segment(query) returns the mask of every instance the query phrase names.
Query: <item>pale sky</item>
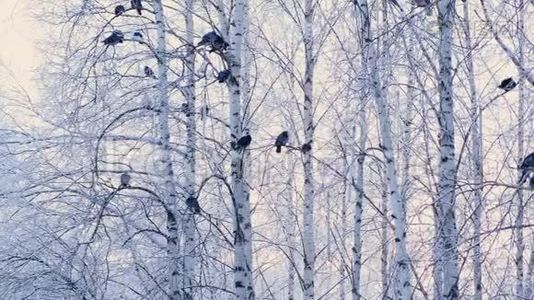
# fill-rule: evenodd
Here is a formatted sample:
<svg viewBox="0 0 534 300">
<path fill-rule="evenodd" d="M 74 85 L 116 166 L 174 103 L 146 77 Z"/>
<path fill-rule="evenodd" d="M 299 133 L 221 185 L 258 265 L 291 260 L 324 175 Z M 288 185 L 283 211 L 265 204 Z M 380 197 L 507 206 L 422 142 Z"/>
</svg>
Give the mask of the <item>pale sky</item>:
<svg viewBox="0 0 534 300">
<path fill-rule="evenodd" d="M 35 90 L 32 83 L 33 71 L 39 65 L 42 60 L 39 49 L 37 49 L 37 42 L 44 37 L 44 31 L 40 25 L 32 19 L 30 13 L 26 11 L 26 6 L 30 4 L 32 0 L 0 0 L 0 46 L 0 78 L 4 79 L 9 72 L 6 69 L 12 72 L 16 80 L 21 84 L 34 96 Z"/>
</svg>

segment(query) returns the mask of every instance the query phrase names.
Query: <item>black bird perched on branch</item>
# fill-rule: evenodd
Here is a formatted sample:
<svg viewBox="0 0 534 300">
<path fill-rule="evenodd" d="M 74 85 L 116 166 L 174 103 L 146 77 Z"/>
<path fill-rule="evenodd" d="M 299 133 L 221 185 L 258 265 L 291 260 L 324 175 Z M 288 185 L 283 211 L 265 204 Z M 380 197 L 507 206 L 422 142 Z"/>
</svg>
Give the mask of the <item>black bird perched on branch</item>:
<svg viewBox="0 0 534 300">
<path fill-rule="evenodd" d="M 155 78 L 154 72 L 149 66 L 145 66 L 144 69 L 144 73 L 146 77 L 148 77 Z"/>
<path fill-rule="evenodd" d="M 427 12 L 427 16 L 428 14 L 430 16 L 432 13 L 431 1 L 429 0 L 414 0 L 415 5 L 418 7 L 426 7 Z"/>
<path fill-rule="evenodd" d="M 219 83 L 222 83 L 226 81 L 231 75 L 231 71 L 227 69 L 227 70 L 220 71 L 217 75 L 217 79 Z"/>
<path fill-rule="evenodd" d="M 237 141 L 235 149 L 243 149 L 243 150 L 251 144 L 251 140 L 252 140 L 248 130 L 244 130 L 244 135 Z"/>
<path fill-rule="evenodd" d="M 141 44 L 143 44 L 144 40 L 143 39 L 143 34 L 138 30 L 137 30 L 133 33 L 132 38 L 132 40 L 139 42 Z"/>
<path fill-rule="evenodd" d="M 498 88 L 502 89 L 507 92 L 511 91 L 513 89 L 517 86 L 517 83 L 512 79 L 514 78 L 510 77 L 503 80 L 502 81 L 498 87 Z"/>
<path fill-rule="evenodd" d="M 279 134 L 275 141 L 276 153 L 280 153 L 282 148 L 282 146 L 286 146 L 289 140 L 288 132 L 286 131 L 284 131 L 280 134 Z"/>
<path fill-rule="evenodd" d="M 414 4 L 415 2 L 416 6 L 421 7 L 425 7 L 430 4 L 430 1 L 428 0 L 414 0 Z"/>
<path fill-rule="evenodd" d="M 534 173 L 534 152 L 531 152 L 522 162 L 522 163 L 519 168 L 522 172 L 519 182 L 519 185 L 522 185 L 526 181 L 529 176 L 530 175 Z"/>
<path fill-rule="evenodd" d="M 391 3 L 395 6 L 401 11 L 403 11 L 402 7 L 400 5 L 397 0 L 390 0 Z"/>
<path fill-rule="evenodd" d="M 142 15 L 142 9 L 143 9 L 142 5 L 141 0 L 131 0 L 131 5 L 132 9 L 136 9 L 139 15 Z"/>
<path fill-rule="evenodd" d="M 189 209 L 195 214 L 199 214 L 201 212 L 201 208 L 196 197 L 191 196 L 186 199 L 186 204 Z"/>
<path fill-rule="evenodd" d="M 307 153 L 307 152 L 311 151 L 312 147 L 311 142 L 312 144 L 312 141 L 308 141 L 310 142 L 305 143 L 301 146 L 301 150 L 303 153 Z"/>
<path fill-rule="evenodd" d="M 228 43 L 224 41 L 225 40 L 214 31 L 205 34 L 197 45 L 197 47 L 205 45 L 210 46 L 211 48 L 210 52 L 217 51 L 222 51 L 226 50 L 229 45 Z"/>
<path fill-rule="evenodd" d="M 126 11 L 124 6 L 123 5 L 119 5 L 115 7 L 114 12 L 116 16 L 120 16 L 121 15 Z"/>
<path fill-rule="evenodd" d="M 123 43 L 124 39 L 124 34 L 119 30 L 114 30 L 110 36 L 105 39 L 104 39 L 103 43 L 106 45 L 111 46 L 109 45 L 113 46 L 117 45 L 119 43 Z"/>
<path fill-rule="evenodd" d="M 129 186 L 130 181 L 131 177 L 127 172 L 125 172 L 121 174 L 120 179 L 121 185 L 120 183 L 120 188 L 124 188 Z"/>
</svg>

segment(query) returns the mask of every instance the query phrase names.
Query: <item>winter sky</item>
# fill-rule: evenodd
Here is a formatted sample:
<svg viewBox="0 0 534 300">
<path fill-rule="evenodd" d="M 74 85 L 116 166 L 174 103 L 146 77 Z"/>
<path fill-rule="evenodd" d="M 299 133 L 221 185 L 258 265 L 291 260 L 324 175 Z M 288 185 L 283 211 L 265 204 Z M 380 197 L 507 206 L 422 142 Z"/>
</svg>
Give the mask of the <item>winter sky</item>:
<svg viewBox="0 0 534 300">
<path fill-rule="evenodd" d="M 1 39 L 0 56 L 0 74 L 4 78 L 13 76 L 15 80 L 31 93 L 35 97 L 35 91 L 32 87 L 33 70 L 38 67 L 41 59 L 40 55 L 41 51 L 37 48 L 37 43 L 45 33 L 41 26 L 38 26 L 37 21 L 33 20 L 31 14 L 27 12 L 27 8 L 32 0 L 0 0 L 1 7 L 0 14 L 0 35 Z"/>
</svg>

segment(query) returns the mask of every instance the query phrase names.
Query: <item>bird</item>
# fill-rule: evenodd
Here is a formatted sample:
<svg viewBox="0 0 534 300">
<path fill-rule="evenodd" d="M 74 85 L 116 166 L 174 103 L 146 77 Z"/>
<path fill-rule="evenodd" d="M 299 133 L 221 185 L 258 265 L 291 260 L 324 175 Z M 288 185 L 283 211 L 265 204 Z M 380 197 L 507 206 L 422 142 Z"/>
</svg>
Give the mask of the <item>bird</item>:
<svg viewBox="0 0 534 300">
<path fill-rule="evenodd" d="M 120 179 L 121 184 L 120 185 L 121 188 L 128 187 L 131 177 L 127 172 L 125 172 L 121 174 Z"/>
<path fill-rule="evenodd" d="M 414 0 L 415 5 L 418 7 L 426 7 L 427 12 L 427 16 L 428 14 L 430 16 L 432 13 L 431 1 L 429 0 Z"/>
<path fill-rule="evenodd" d="M 511 91 L 513 89 L 517 86 L 517 83 L 513 80 L 512 76 L 501 81 L 500 86 L 499 84 L 498 88 L 502 89 L 507 92 Z"/>
<path fill-rule="evenodd" d="M 305 143 L 301 146 L 301 150 L 303 153 L 307 153 L 307 152 L 311 151 L 312 147 L 311 145 L 312 141 L 308 141 L 310 142 Z"/>
<path fill-rule="evenodd" d="M 236 146 L 236 150 L 240 149 L 244 149 L 250 145 L 252 140 L 248 130 L 244 130 L 244 135 L 237 141 Z"/>
<path fill-rule="evenodd" d="M 217 79 L 219 83 L 223 83 L 224 82 L 230 77 L 231 73 L 231 71 L 227 69 L 227 70 L 220 71 L 217 75 Z"/>
<path fill-rule="evenodd" d="M 415 5 L 419 7 L 425 7 L 430 4 L 430 1 L 428 0 L 414 0 Z"/>
<path fill-rule="evenodd" d="M 119 30 L 114 30 L 111 35 L 104 39 L 103 43 L 106 45 L 111 46 L 109 45 L 113 46 L 117 45 L 119 43 L 123 43 L 124 39 L 124 34 Z"/>
<path fill-rule="evenodd" d="M 190 112 L 190 107 L 189 103 L 185 102 L 181 104 L 181 108 L 180 110 L 181 112 L 186 114 L 187 116 Z"/>
<path fill-rule="evenodd" d="M 149 66 L 145 66 L 144 69 L 144 73 L 146 77 L 148 77 L 155 78 L 154 72 Z"/>
<path fill-rule="evenodd" d="M 283 132 L 279 134 L 275 141 L 276 153 L 280 153 L 282 148 L 282 146 L 286 146 L 288 142 L 289 138 L 288 131 L 283 131 Z"/>
<path fill-rule="evenodd" d="M 181 108 L 181 112 L 183 112 L 186 116 L 187 117 L 191 116 L 191 105 L 190 107 L 189 103 L 185 102 L 186 103 L 182 103 Z"/>
<path fill-rule="evenodd" d="M 520 185 L 524 184 L 530 174 L 534 173 L 534 151 L 527 156 L 525 158 L 522 162 L 519 168 L 522 172 L 521 176 L 519 180 L 519 185 Z"/>
<path fill-rule="evenodd" d="M 403 11 L 402 7 L 400 5 L 397 0 L 390 0 L 391 3 L 395 6 L 401 11 Z"/>
<path fill-rule="evenodd" d="M 224 51 L 230 45 L 226 42 L 225 42 L 223 38 L 214 31 L 212 31 L 205 34 L 197 45 L 197 47 L 204 46 L 204 45 L 208 46 L 212 47 L 211 48 L 210 52 L 217 51 Z"/>
<path fill-rule="evenodd" d="M 120 16 L 121 15 L 126 11 L 124 6 L 123 5 L 120 5 L 116 6 L 114 10 L 114 14 L 117 16 Z"/>
<path fill-rule="evenodd" d="M 139 15 L 142 15 L 142 9 L 143 9 L 142 5 L 141 0 L 131 0 L 131 5 L 132 9 L 136 9 Z"/>
<path fill-rule="evenodd" d="M 132 40 L 139 42 L 141 45 L 144 42 L 143 37 L 143 33 L 138 30 L 136 30 L 132 35 Z"/>
<path fill-rule="evenodd" d="M 195 214 L 199 214 L 201 212 L 201 208 L 196 197 L 191 196 L 186 199 L 186 204 L 189 209 Z"/>
</svg>

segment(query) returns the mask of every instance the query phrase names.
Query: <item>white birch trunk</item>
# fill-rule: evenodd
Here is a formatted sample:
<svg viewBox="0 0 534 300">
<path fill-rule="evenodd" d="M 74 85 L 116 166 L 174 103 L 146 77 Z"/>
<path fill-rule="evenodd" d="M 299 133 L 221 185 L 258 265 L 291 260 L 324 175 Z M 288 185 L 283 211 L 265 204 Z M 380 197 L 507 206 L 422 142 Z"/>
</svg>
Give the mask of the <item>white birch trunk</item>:
<svg viewBox="0 0 534 300">
<path fill-rule="evenodd" d="M 287 222 L 286 229 L 287 227 L 288 245 L 288 249 L 287 249 L 289 258 L 287 264 L 288 277 L 287 292 L 287 300 L 294 300 L 295 281 L 296 271 L 294 264 L 295 264 L 295 249 L 296 245 L 295 241 L 296 225 L 294 198 L 293 196 L 294 190 L 294 184 L 293 177 L 295 166 L 293 153 L 288 152 L 287 157 L 287 182 L 286 182 L 288 191 L 286 196 L 287 200 Z"/>
<path fill-rule="evenodd" d="M 314 182 L 312 157 L 313 149 L 309 151 L 303 152 L 304 184 L 303 233 L 302 232 L 303 246 L 303 295 L 305 300 L 309 300 L 314 299 L 315 244 L 314 235 Z M 314 50 L 313 17 L 314 18 L 314 0 L 305 0 L 304 7 L 304 28 L 303 32 L 305 55 L 304 94 L 304 142 L 311 144 L 313 139 L 314 133 L 313 112 L 314 114 L 313 97 L 313 79 L 315 63 Z"/>
<path fill-rule="evenodd" d="M 251 54 L 248 49 L 249 37 L 249 11 L 248 0 L 247 1 L 243 9 L 242 47 L 244 47 L 241 52 L 242 57 L 241 68 L 241 79 L 240 83 L 241 97 L 241 107 L 242 115 L 241 119 L 247 119 L 248 107 L 251 100 L 251 84 L 250 80 Z M 246 201 L 244 203 L 244 222 L 249 225 L 244 227 L 245 233 L 248 242 L 245 246 L 245 257 L 250 267 L 249 283 L 247 288 L 248 290 L 249 299 L 255 298 L 252 268 L 252 228 L 251 217 L 250 196 L 249 185 L 245 179 L 250 177 L 251 163 L 251 155 L 250 151 L 245 151 L 241 162 L 243 175 L 243 188 Z M 243 125 L 242 121 L 241 122 L 241 128 Z"/>
<path fill-rule="evenodd" d="M 255 298 L 252 275 L 252 243 L 251 238 L 252 232 L 249 191 L 246 181 L 246 170 L 248 167 L 245 162 L 248 149 L 242 149 L 235 147 L 231 152 L 231 172 L 234 212 L 234 286 L 236 295 L 236 299 L 250 300 Z M 248 9 L 248 0 L 238 0 L 235 4 L 234 14 L 230 29 L 230 47 L 228 56 L 231 73 L 231 78 L 228 80 L 230 116 L 229 114 L 231 139 L 235 144 L 242 134 L 241 94 L 242 70 L 242 51 L 247 19 L 246 18 L 246 12 Z"/>
<path fill-rule="evenodd" d="M 414 75 L 413 70 L 410 70 L 408 74 L 408 81 L 407 100 L 402 107 L 402 115 L 399 119 L 402 124 L 401 147 L 400 151 L 401 159 L 401 183 L 400 194 L 405 204 L 409 201 L 411 190 L 411 160 L 412 154 L 411 150 L 412 144 L 412 137 L 414 113 L 414 106 L 413 102 L 415 98 L 414 81 Z M 385 216 L 383 219 L 382 237 L 384 245 L 383 244 L 382 262 L 383 266 L 382 273 L 382 283 L 384 295 L 385 297 L 389 297 L 387 284 L 389 281 L 387 270 L 388 266 L 387 258 L 388 260 L 388 231 L 389 225 Z M 408 38 L 411 40 L 408 51 L 408 55 L 413 55 L 415 42 L 411 36 Z M 383 211 L 386 216 L 388 211 L 386 199 L 383 200 Z"/>
<path fill-rule="evenodd" d="M 383 214 L 384 214 L 381 219 L 381 279 L 382 295 L 382 299 L 391 299 L 390 278 L 389 255 L 389 227 L 390 225 L 387 217 L 389 213 L 388 204 L 388 185 L 384 176 L 382 168 L 380 168 L 380 178 L 382 186 L 381 205 L 380 207 Z"/>
<path fill-rule="evenodd" d="M 367 136 L 366 113 L 366 103 L 369 93 L 368 84 L 365 82 L 359 86 L 361 90 L 359 97 L 361 98 L 360 105 L 357 109 L 357 120 L 354 125 L 359 127 L 359 135 L 358 142 L 356 142 L 356 128 L 353 128 L 353 135 L 351 139 L 354 145 L 351 149 L 351 161 L 349 182 L 350 188 L 354 190 L 355 194 L 355 208 L 354 217 L 353 244 L 352 248 L 353 260 L 351 279 L 351 292 L 353 300 L 358 300 L 362 298 L 361 291 L 361 268 L 362 264 L 361 260 L 362 256 L 361 225 L 363 212 L 364 191 L 364 172 L 365 152 Z M 359 30 L 361 31 L 360 40 L 360 45 L 361 49 L 366 49 L 366 39 L 369 33 L 365 31 L 364 26 L 360 26 Z M 368 71 L 368 60 L 362 56 L 361 63 L 361 73 L 367 77 Z M 360 153 L 355 154 L 356 146 L 358 146 Z M 359 14 L 355 8 L 355 17 L 358 18 Z M 355 73 L 355 77 L 362 76 Z"/>
<path fill-rule="evenodd" d="M 158 81 L 157 85 L 159 102 L 159 128 L 161 151 L 161 162 L 163 165 L 163 174 L 164 182 L 162 192 L 164 200 L 171 211 L 167 213 L 167 228 L 168 232 L 167 243 L 169 260 L 167 269 L 168 291 L 168 295 L 170 299 L 181 299 L 181 275 L 179 255 L 178 232 L 178 224 L 176 206 L 176 200 L 175 177 L 172 164 L 170 138 L 169 123 L 169 105 L 167 72 L 168 68 L 166 53 L 165 19 L 161 0 L 155 0 L 153 4 L 155 15 L 157 31 L 157 48 L 156 52 L 158 67 Z"/>
<path fill-rule="evenodd" d="M 453 96 L 452 83 L 452 56 L 453 26 L 455 11 L 455 0 L 438 0 L 438 19 L 440 35 L 439 50 L 439 62 L 440 68 L 438 81 L 439 85 L 440 109 L 439 115 L 440 131 L 440 152 L 439 175 L 437 207 L 437 221 L 438 237 L 440 241 L 438 251 L 442 261 L 442 286 L 440 299 L 459 299 L 458 282 L 459 278 L 457 245 L 458 237 L 455 214 L 455 178 L 456 170 L 454 136 Z"/>
<path fill-rule="evenodd" d="M 195 58 L 195 53 L 192 48 L 190 53 L 185 59 L 185 77 L 186 85 L 184 89 L 185 100 L 187 104 L 186 123 L 186 148 L 184 152 L 185 170 L 185 184 L 184 189 L 185 195 L 184 199 L 196 197 L 195 190 L 196 164 L 195 154 L 196 150 L 196 125 L 195 104 L 196 100 L 195 95 L 195 81 L 194 74 L 195 66 L 194 62 Z M 193 300 L 193 295 L 192 286 L 194 285 L 195 267 L 195 213 L 188 209 L 183 221 L 184 237 L 183 274 L 183 299 L 188 300 Z M 186 40 L 188 44 L 193 45 L 194 41 L 193 4 L 193 0 L 186 0 L 185 14 L 186 32 Z"/>
<path fill-rule="evenodd" d="M 518 208 L 515 224 L 516 229 L 515 236 L 516 254 L 515 252 L 516 282 L 515 293 L 516 299 L 525 299 L 524 294 L 524 253 L 525 247 L 523 227 L 525 215 L 524 208 L 525 207 L 523 190 L 519 189 L 517 190 L 518 196 Z M 519 161 L 525 157 L 525 145 L 524 141 L 525 135 L 525 130 L 524 126 L 525 120 L 525 89 L 524 82 L 522 79 L 518 85 L 519 96 L 518 103 L 518 110 L 517 114 L 518 118 L 518 132 L 517 136 L 518 140 L 518 150 Z M 521 11 L 518 11 L 519 19 L 517 24 L 518 36 L 518 55 L 519 65 L 523 66 L 525 62 L 524 47 L 524 36 L 525 32 L 524 23 L 524 15 L 525 13 L 522 8 Z"/>
<path fill-rule="evenodd" d="M 361 300 L 361 291 L 360 287 L 361 283 L 361 264 L 362 252 L 361 229 L 361 225 L 363 212 L 364 190 L 364 171 L 365 153 L 367 133 L 365 106 L 362 104 L 358 112 L 358 126 L 360 130 L 358 142 L 358 147 L 361 151 L 357 156 L 354 152 L 354 157 L 356 164 L 355 175 L 353 170 L 351 170 L 350 182 L 350 186 L 354 188 L 356 197 L 355 198 L 354 228 L 353 231 L 353 254 L 352 279 L 352 300 Z M 366 62 L 362 59 L 362 65 L 365 71 L 367 69 Z M 364 92 L 364 96 L 369 93 Z M 366 97 L 362 97 L 364 100 Z"/>
<path fill-rule="evenodd" d="M 410 174 L 411 162 L 412 132 L 413 132 L 414 106 L 413 102 L 416 96 L 414 86 L 415 83 L 413 70 L 408 71 L 408 77 L 407 98 L 403 106 L 403 111 L 400 119 L 402 122 L 402 132 L 401 153 L 402 157 L 401 180 L 401 193 L 407 202 L 410 193 L 411 183 Z M 411 36 L 407 38 L 410 40 L 407 51 L 407 54 L 413 57 L 414 53 L 414 49 L 415 41 Z"/>
<path fill-rule="evenodd" d="M 534 249 L 531 249 L 530 254 L 530 256 L 528 266 L 528 271 L 526 280 L 527 284 L 525 288 L 525 297 L 528 299 L 532 299 L 534 296 L 534 292 L 533 288 L 534 284 Z M 531 245 L 534 245 L 534 241 L 531 241 Z"/>
<path fill-rule="evenodd" d="M 347 229 L 347 203 L 351 203 L 354 196 L 353 190 L 354 192 L 353 182 L 355 179 L 355 166 L 354 166 L 356 159 L 356 144 L 355 140 L 356 136 L 356 124 L 353 123 L 354 114 L 349 113 L 342 123 L 347 124 L 351 124 L 349 132 L 343 131 L 341 138 L 346 142 L 345 149 L 347 149 L 347 157 L 345 161 L 345 193 L 342 199 L 340 215 L 340 223 L 339 238 L 342 251 L 345 249 L 347 244 L 345 240 Z M 339 281 L 338 294 L 340 300 L 345 300 L 346 294 L 346 269 L 345 262 L 343 259 L 338 261 Z M 351 111 L 350 107 L 346 107 L 348 111 Z"/>
<path fill-rule="evenodd" d="M 341 202 L 340 231 L 339 229 L 340 234 L 341 242 L 340 240 L 341 245 L 340 249 L 346 249 L 346 244 L 345 240 L 347 227 L 346 216 L 347 218 L 347 202 L 351 201 L 352 195 L 350 188 L 350 180 L 345 193 L 346 195 L 341 199 L 342 203 Z M 337 268 L 339 272 L 339 283 L 338 292 L 340 300 L 345 300 L 346 292 L 345 293 L 346 285 L 346 269 L 343 260 L 336 260 Z"/>
<path fill-rule="evenodd" d="M 386 179 L 388 183 L 391 206 L 395 229 L 394 233 L 396 246 L 395 265 L 396 271 L 394 281 L 394 296 L 398 299 L 411 299 L 410 266 L 409 259 L 406 248 L 406 222 L 405 205 L 404 200 L 400 194 L 398 188 L 397 174 L 393 149 L 391 133 L 391 123 L 389 118 L 386 99 L 382 92 L 380 73 L 377 63 L 376 50 L 372 42 L 371 27 L 371 19 L 369 13 L 368 4 L 366 0 L 356 2 L 356 8 L 360 21 L 361 37 L 366 45 L 362 51 L 363 59 L 367 60 L 369 68 L 367 75 L 367 81 L 372 88 L 377 110 L 380 127 L 381 146 L 385 158 L 386 174 Z"/>
<path fill-rule="evenodd" d="M 463 24 L 465 37 L 466 51 L 466 57 L 465 61 L 469 84 L 469 89 L 471 101 L 470 120 L 471 118 L 471 139 L 472 155 L 471 159 L 474 184 L 474 206 L 473 219 L 474 233 L 473 246 L 474 300 L 482 300 L 482 263 L 480 239 L 481 229 L 481 221 L 483 206 L 482 192 L 483 174 L 482 142 L 481 121 L 482 120 L 481 111 L 479 106 L 475 80 L 475 73 L 472 54 L 473 48 L 470 29 L 469 2 L 464 0 L 463 5 Z"/>
</svg>

